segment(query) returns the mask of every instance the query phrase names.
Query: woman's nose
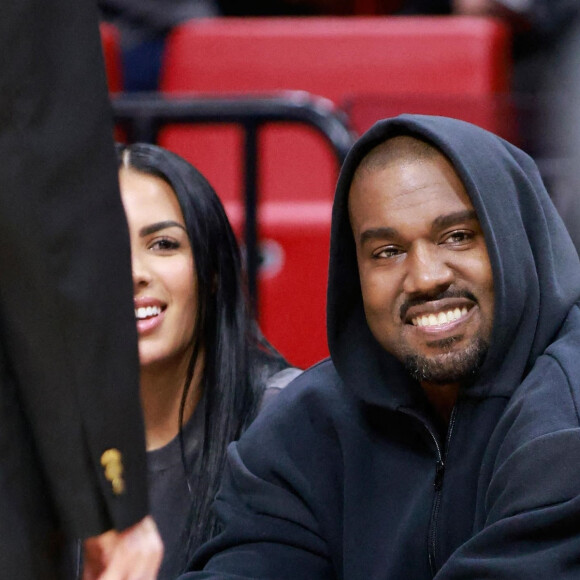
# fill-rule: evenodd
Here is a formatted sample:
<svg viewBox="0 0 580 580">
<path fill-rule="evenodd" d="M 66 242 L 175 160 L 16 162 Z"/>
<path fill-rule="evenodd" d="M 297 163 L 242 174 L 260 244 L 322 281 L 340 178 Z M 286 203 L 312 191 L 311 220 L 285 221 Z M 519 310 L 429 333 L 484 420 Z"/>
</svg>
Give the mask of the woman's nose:
<svg viewBox="0 0 580 580">
<path fill-rule="evenodd" d="M 151 278 L 151 274 L 149 270 L 146 265 L 146 261 L 142 259 L 138 252 L 132 252 L 131 261 L 132 259 L 132 273 L 134 289 L 141 288 L 146 286 L 150 284 Z"/>
</svg>

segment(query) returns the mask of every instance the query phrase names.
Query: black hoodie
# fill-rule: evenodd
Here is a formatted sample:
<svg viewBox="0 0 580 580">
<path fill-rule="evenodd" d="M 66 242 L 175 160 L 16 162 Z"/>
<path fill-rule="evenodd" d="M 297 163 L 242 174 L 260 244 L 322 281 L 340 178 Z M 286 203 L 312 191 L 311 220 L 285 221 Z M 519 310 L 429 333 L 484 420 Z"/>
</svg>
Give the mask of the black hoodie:
<svg viewBox="0 0 580 580">
<path fill-rule="evenodd" d="M 580 579 L 580 309 L 580 266 L 576 251 L 545 190 L 533 161 L 518 148 L 475 126 L 454 119 L 405 115 L 377 123 L 355 144 L 341 171 L 333 211 L 327 312 L 330 358 L 302 374 L 230 449 L 228 468 L 216 506 L 224 522 L 224 533 L 199 551 L 192 570 L 206 569 L 188 578 L 396 580 L 449 579 Z M 483 229 L 494 278 L 494 324 L 490 347 L 476 382 L 460 391 L 446 435 L 440 436 L 437 423 L 418 384 L 411 379 L 398 360 L 383 350 L 369 330 L 363 311 L 355 248 L 348 215 L 348 195 L 354 171 L 370 149 L 389 138 L 401 134 L 416 135 L 438 147 L 453 164 L 466 189 Z"/>
</svg>

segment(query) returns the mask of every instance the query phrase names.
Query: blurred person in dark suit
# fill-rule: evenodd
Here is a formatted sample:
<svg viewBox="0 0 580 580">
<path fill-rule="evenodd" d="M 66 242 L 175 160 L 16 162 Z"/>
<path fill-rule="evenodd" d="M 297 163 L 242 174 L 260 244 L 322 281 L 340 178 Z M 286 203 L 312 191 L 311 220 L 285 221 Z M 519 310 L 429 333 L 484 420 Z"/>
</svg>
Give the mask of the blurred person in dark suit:
<svg viewBox="0 0 580 580">
<path fill-rule="evenodd" d="M 172 28 L 190 19 L 212 17 L 219 15 L 220 11 L 217 0 L 97 0 L 103 19 L 114 24 L 120 31 L 124 91 L 156 91 L 158 87 L 166 38 Z"/>
<path fill-rule="evenodd" d="M 97 25 L 97 11 L 93 0 L 21 0 L 3 5 L 0 27 L 0 150 L 3 180 L 0 196 L 0 272 L 0 576 L 22 580 L 63 578 L 64 544 L 70 538 L 81 537 L 85 556 L 85 579 L 104 578 L 109 580 L 154 578 L 163 551 L 156 528 L 148 513 L 143 422 L 138 396 L 138 359 L 130 271 L 130 254 L 127 228 L 119 195 L 109 106 Z"/>
</svg>

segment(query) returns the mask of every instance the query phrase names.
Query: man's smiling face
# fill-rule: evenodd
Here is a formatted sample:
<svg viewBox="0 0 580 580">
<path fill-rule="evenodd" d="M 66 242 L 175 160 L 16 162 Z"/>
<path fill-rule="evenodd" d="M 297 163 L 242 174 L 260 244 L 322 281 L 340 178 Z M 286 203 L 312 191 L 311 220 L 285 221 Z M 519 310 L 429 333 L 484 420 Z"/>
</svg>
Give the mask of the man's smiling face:
<svg viewBox="0 0 580 580">
<path fill-rule="evenodd" d="M 407 154 L 404 158 L 369 164 L 362 163 L 355 173 L 349 196 L 349 215 L 355 242 L 365 313 L 371 331 L 382 347 L 403 362 L 414 377 L 426 384 L 459 384 L 476 372 L 485 357 L 492 332 L 494 299 L 492 271 L 481 227 L 465 189 L 450 162 L 439 151 L 433 150 L 426 155 Z M 404 143 L 411 137 L 398 137 L 390 141 Z"/>
</svg>

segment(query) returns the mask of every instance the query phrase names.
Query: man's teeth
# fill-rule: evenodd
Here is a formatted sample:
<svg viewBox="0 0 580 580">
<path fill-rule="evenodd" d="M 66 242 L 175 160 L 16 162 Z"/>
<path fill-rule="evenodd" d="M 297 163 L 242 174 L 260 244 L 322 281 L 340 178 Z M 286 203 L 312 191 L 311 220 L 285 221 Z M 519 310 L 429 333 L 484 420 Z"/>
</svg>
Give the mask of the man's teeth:
<svg viewBox="0 0 580 580">
<path fill-rule="evenodd" d="M 434 313 L 417 317 L 412 319 L 412 325 L 422 327 L 441 325 L 457 320 L 466 315 L 468 311 L 466 307 L 458 308 L 444 312 Z"/>
<path fill-rule="evenodd" d="M 149 307 L 140 307 L 135 310 L 135 317 L 140 320 L 156 316 L 161 313 L 161 308 L 156 306 L 151 306 Z"/>
</svg>

